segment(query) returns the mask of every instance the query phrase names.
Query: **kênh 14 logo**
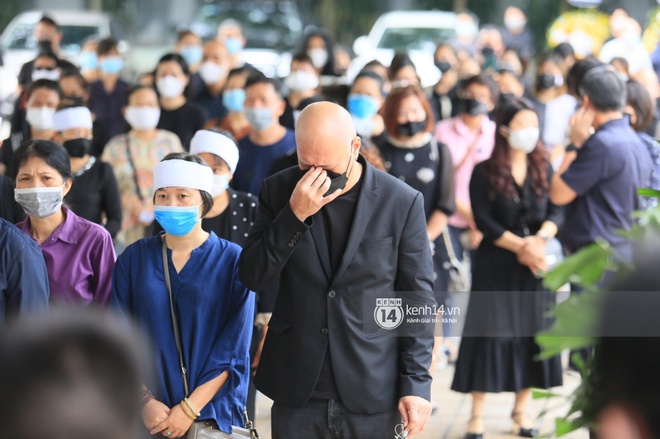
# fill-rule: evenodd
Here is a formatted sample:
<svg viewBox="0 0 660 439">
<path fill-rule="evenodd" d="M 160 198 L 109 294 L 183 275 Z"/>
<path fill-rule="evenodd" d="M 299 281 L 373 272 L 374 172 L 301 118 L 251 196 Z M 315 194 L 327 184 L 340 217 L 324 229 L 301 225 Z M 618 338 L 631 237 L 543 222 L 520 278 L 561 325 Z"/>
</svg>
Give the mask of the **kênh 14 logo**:
<svg viewBox="0 0 660 439">
<path fill-rule="evenodd" d="M 376 322 L 381 328 L 390 330 L 399 327 L 407 317 L 407 324 L 418 323 L 445 323 L 445 316 L 460 316 L 460 307 L 447 307 L 443 304 L 439 305 L 435 304 L 431 305 L 413 306 L 406 304 L 404 309 L 402 298 L 377 298 L 374 314 L 374 318 Z M 457 318 L 449 319 L 446 323 L 456 323 Z"/>
</svg>

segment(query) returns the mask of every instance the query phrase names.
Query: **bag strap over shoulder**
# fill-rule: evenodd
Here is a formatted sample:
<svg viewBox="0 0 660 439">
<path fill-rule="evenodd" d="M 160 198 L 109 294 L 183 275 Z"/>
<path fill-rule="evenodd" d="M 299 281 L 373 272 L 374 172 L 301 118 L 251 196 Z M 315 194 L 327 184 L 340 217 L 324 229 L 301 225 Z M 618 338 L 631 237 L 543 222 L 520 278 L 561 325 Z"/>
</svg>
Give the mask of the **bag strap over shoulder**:
<svg viewBox="0 0 660 439">
<path fill-rule="evenodd" d="M 189 396 L 189 389 L 187 377 L 187 371 L 183 359 L 180 335 L 178 321 L 175 312 L 168 265 L 167 252 L 167 248 L 165 236 L 163 236 L 162 245 L 162 252 L 163 266 L 166 284 L 169 296 L 170 311 L 174 336 L 178 354 L 184 389 L 185 398 Z"/>
</svg>

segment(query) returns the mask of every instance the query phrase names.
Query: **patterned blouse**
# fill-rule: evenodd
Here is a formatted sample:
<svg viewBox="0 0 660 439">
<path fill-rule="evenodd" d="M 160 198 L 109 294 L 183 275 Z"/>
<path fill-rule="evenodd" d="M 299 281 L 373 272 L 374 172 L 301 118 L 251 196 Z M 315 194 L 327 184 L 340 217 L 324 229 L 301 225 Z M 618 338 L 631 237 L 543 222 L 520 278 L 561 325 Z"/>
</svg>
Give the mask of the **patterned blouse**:
<svg viewBox="0 0 660 439">
<path fill-rule="evenodd" d="M 157 129 L 156 137 L 151 142 L 146 142 L 137 138 L 133 131 L 113 137 L 105 147 L 102 159 L 112 166 L 119 186 L 122 203 L 123 217 L 122 228 L 116 239 L 125 246 L 145 236 L 145 228 L 153 219 L 153 170 L 156 164 L 169 154 L 175 152 L 184 152 L 183 148 L 177 135 L 165 130 Z"/>
</svg>

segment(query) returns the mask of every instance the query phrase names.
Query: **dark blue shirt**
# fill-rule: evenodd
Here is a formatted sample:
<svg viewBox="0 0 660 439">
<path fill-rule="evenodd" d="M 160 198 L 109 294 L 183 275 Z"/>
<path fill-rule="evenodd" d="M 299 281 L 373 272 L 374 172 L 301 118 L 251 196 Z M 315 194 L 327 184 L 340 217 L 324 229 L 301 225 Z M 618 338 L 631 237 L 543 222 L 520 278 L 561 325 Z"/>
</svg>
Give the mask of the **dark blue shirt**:
<svg viewBox="0 0 660 439">
<path fill-rule="evenodd" d="M 203 108 L 206 112 L 210 120 L 219 121 L 223 119 L 227 115 L 228 111 L 224 105 L 222 93 L 215 96 L 212 95 L 204 84 L 199 90 L 192 102 Z"/>
<path fill-rule="evenodd" d="M 128 84 L 121 80 L 118 80 L 112 93 L 107 93 L 100 79 L 90 85 L 90 95 L 88 105 L 90 110 L 95 116 L 97 122 L 101 123 L 107 128 L 110 138 L 128 131 L 128 125 L 123 116 L 122 112 L 122 108 L 125 104 L 126 97 L 128 90 Z"/>
<path fill-rule="evenodd" d="M 286 133 L 283 138 L 274 144 L 265 146 L 255 144 L 250 140 L 249 136 L 239 141 L 238 146 L 240 159 L 233 177 L 232 186 L 237 190 L 256 195 L 258 194 L 263 180 L 269 175 L 272 164 L 278 158 L 292 153 L 296 149 L 294 132 L 287 129 Z"/>
<path fill-rule="evenodd" d="M 246 400 L 250 370 L 249 350 L 254 318 L 254 294 L 239 281 L 238 261 L 241 250 L 239 246 L 219 238 L 212 231 L 207 240 L 192 252 L 189 260 L 178 273 L 171 259 L 171 250 L 167 250 L 167 260 L 175 311 L 177 315 L 183 356 L 190 391 L 228 371 L 229 376 L 225 384 L 201 410 L 200 420 L 215 420 L 222 431 L 231 432 L 231 425 L 244 425 L 242 411 Z M 140 240 L 128 247 L 118 258 L 114 270 L 111 303 L 126 315 L 132 316 L 141 324 L 153 341 L 156 355 L 154 359 L 155 375 L 149 382 L 156 399 L 171 407 L 175 406 L 185 397 L 183 382 L 170 314 L 170 301 L 165 281 L 162 254 L 162 236 L 158 235 Z"/>
<path fill-rule="evenodd" d="M 567 206 L 565 223 L 559 234 L 560 241 L 571 251 L 575 251 L 592 243 L 599 239 L 603 239 L 616 247 L 629 247 L 628 239 L 617 234 L 617 230 L 629 230 L 633 224 L 632 212 L 640 208 L 637 189 L 648 184 L 651 171 L 649 155 L 640 139 L 625 118 L 610 121 L 599 127 L 578 152 L 577 157 L 566 172 L 561 176 L 562 180 L 577 193 L 577 198 Z"/>
<path fill-rule="evenodd" d="M 0 328 L 4 325 L 6 318 L 13 315 L 48 310 L 49 297 L 50 293 L 48 275 L 43 256 L 38 244 L 27 235 L 0 217 Z"/>
</svg>

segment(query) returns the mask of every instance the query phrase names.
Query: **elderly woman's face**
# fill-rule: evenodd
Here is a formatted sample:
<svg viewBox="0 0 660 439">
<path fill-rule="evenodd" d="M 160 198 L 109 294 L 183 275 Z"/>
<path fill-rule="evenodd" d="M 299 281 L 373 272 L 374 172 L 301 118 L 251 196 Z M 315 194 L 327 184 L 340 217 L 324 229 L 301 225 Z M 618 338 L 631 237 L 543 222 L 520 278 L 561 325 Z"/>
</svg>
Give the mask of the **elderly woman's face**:
<svg viewBox="0 0 660 439">
<path fill-rule="evenodd" d="M 38 157 L 31 157 L 19 167 L 16 179 L 16 189 L 22 189 L 44 187 L 60 187 L 64 186 L 63 194 L 65 197 L 71 186 L 71 180 L 65 181 L 63 177 L 55 168 L 51 166 L 42 159 Z"/>
</svg>

